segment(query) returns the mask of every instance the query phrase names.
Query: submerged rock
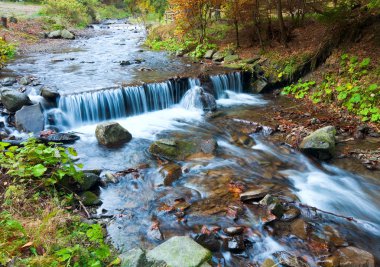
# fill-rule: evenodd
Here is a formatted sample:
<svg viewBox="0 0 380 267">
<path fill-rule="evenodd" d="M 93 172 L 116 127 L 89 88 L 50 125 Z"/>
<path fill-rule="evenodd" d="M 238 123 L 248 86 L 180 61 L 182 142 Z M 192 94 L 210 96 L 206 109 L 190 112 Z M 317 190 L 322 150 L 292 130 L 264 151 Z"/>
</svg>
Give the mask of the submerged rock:
<svg viewBox="0 0 380 267">
<path fill-rule="evenodd" d="M 288 252 L 284 251 L 280 251 L 273 254 L 273 255 L 280 266 L 299 267 L 308 267 L 309 265 L 307 262 L 300 257 L 295 256 Z"/>
<path fill-rule="evenodd" d="M 115 122 L 108 122 L 97 125 L 95 133 L 97 139 L 100 144 L 109 147 L 114 147 L 122 145 L 129 142 L 132 138 L 132 136 L 129 132 L 129 131 L 122 127 L 119 123 Z"/>
<path fill-rule="evenodd" d="M 341 248 L 336 251 L 333 255 L 335 259 L 335 264 L 337 264 L 333 266 L 348 267 L 374 267 L 375 265 L 374 256 L 370 253 L 368 252 L 355 247 L 350 246 L 350 247 Z"/>
<path fill-rule="evenodd" d="M 174 182 L 179 179 L 182 174 L 182 168 L 178 164 L 170 163 L 165 165 L 160 169 L 160 173 L 164 178 L 164 185 L 167 186 L 171 186 L 173 182 Z"/>
<path fill-rule="evenodd" d="M 16 78 L 12 77 L 9 77 L 2 79 L 0 82 L 1 85 L 4 86 L 11 86 L 16 83 L 17 83 L 17 82 Z"/>
<path fill-rule="evenodd" d="M 204 154 L 209 155 L 214 153 L 217 147 L 217 142 L 212 138 L 197 139 L 177 140 L 179 139 L 164 139 L 158 140 L 152 143 L 149 149 L 150 153 L 155 156 L 165 158 L 171 160 L 183 160 L 190 156 L 194 154 Z"/>
<path fill-rule="evenodd" d="M 200 245 L 189 237 L 183 236 L 177 236 L 171 238 L 167 241 L 163 243 L 147 253 L 147 257 L 148 261 L 152 263 L 157 262 L 165 263 L 166 266 L 177 267 L 187 267 L 210 266 L 206 263 L 211 259 L 212 255 L 211 252 Z"/>
<path fill-rule="evenodd" d="M 2 90 L 0 95 L 1 97 L 1 101 L 7 110 L 11 112 L 15 112 L 19 110 L 24 106 L 28 105 L 32 105 L 32 103 L 28 96 L 26 94 L 18 92 L 19 91 L 6 89 Z"/>
<path fill-rule="evenodd" d="M 239 253 L 244 251 L 246 247 L 244 243 L 244 238 L 241 236 L 235 236 L 233 237 L 232 237 L 224 239 L 224 244 L 223 242 L 224 248 L 224 249 L 228 250 L 234 253 Z"/>
<path fill-rule="evenodd" d="M 313 156 L 321 160 L 327 160 L 332 158 L 335 152 L 335 138 L 336 130 L 334 126 L 327 126 L 316 131 L 312 133 L 308 136 L 304 138 L 300 145 L 301 151 L 305 153 Z"/>
<path fill-rule="evenodd" d="M 24 106 L 19 110 L 17 111 L 15 116 L 16 124 L 16 128 L 20 131 L 36 133 L 38 133 L 44 129 L 44 117 L 41 106 L 38 102 L 38 104 L 30 106 Z"/>
</svg>

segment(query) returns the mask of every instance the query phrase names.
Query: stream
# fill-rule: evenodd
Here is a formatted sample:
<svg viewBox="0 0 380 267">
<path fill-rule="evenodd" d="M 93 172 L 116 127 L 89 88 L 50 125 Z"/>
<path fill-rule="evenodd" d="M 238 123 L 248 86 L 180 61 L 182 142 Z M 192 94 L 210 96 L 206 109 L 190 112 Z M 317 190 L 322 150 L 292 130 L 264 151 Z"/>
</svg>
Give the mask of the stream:
<svg viewBox="0 0 380 267">
<path fill-rule="evenodd" d="M 205 84 L 196 76 L 201 71 L 199 66 L 184 58 L 173 57 L 164 52 L 150 51 L 142 47 L 146 33 L 142 27 L 118 21 L 112 21 L 106 24 L 97 25 L 91 30 L 103 33 L 89 38 L 76 40 L 66 50 L 52 54 L 36 54 L 16 59 L 8 66 L 8 70 L 18 75 L 34 75 L 44 84 L 57 87 L 61 95 L 55 108 L 45 108 L 46 127 L 66 132 L 73 131 L 81 137 L 74 145 L 78 152 L 78 156 L 85 169 L 102 169 L 102 174 L 134 169 L 138 171 L 121 176 L 119 182 L 100 189 L 100 197 L 103 203 L 97 210 L 98 215 L 113 217 L 106 222 L 110 240 L 122 252 L 138 246 L 151 249 L 172 236 L 189 235 L 197 240 L 205 228 L 245 226 L 238 250 L 221 245 L 213 251 L 213 264 L 223 266 L 250 266 L 254 263 L 260 264 L 274 252 L 288 251 L 306 260 L 310 266 L 317 266 L 320 259 L 329 254 L 329 249 L 349 245 L 371 252 L 379 263 L 380 257 L 380 180 L 350 172 L 333 164 L 316 162 L 282 143 L 271 141 L 265 131 L 251 134 L 252 144 L 243 146 L 231 141 L 235 133 L 240 131 L 231 122 L 233 118 L 263 122 L 266 116 L 271 116 L 270 110 L 279 105 L 292 105 L 283 97 L 250 94 L 242 73 L 221 71 L 219 67 L 210 74 L 210 83 Z M 148 150 L 153 141 L 164 139 L 198 140 L 215 139 L 218 145 L 213 155 L 195 155 L 183 160 L 177 160 L 173 163 L 161 162 L 151 155 Z M 241 187 L 249 190 L 265 187 L 272 194 L 283 198 L 301 211 L 301 216 L 294 221 L 268 222 L 267 214 L 254 202 L 241 202 L 234 188 Z M 94 134 L 97 123 L 113 120 L 118 122 L 132 134 L 133 140 L 121 148 L 106 148 L 99 145 Z M 216 116 L 208 116 L 190 96 L 201 85 L 215 96 L 218 108 Z M 183 174 L 170 185 L 165 186 L 163 171 L 167 165 L 179 165 Z M 187 205 L 179 212 L 168 211 L 167 207 L 178 204 L 178 200 Z M 300 203 L 339 215 L 354 218 L 349 220 L 302 206 Z M 161 237 L 151 233 L 151 224 L 158 221 Z M 38 95 L 38 86 L 28 88 L 30 95 Z M 230 238 L 222 231 L 218 231 L 219 241 Z M 340 242 L 329 239 L 331 232 L 339 232 L 335 236 Z M 302 228 L 306 221 L 311 231 Z M 186 75 L 193 78 L 172 78 Z M 330 248 L 322 247 L 327 242 Z"/>
</svg>

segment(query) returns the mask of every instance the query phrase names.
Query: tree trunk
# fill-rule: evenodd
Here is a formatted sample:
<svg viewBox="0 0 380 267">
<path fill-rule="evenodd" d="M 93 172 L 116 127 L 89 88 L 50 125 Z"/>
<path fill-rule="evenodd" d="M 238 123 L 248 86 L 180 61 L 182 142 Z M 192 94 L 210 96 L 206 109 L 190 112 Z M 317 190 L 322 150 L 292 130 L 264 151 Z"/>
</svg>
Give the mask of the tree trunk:
<svg viewBox="0 0 380 267">
<path fill-rule="evenodd" d="M 286 48 L 287 46 L 287 37 L 286 30 L 283 18 L 282 9 L 282 4 L 281 0 L 276 0 L 277 14 L 279 22 L 281 37 L 281 42 Z"/>
<path fill-rule="evenodd" d="M 1 17 L 1 21 L 0 25 L 5 28 L 9 27 L 8 26 L 7 21 L 7 17 Z"/>
<path fill-rule="evenodd" d="M 235 30 L 236 42 L 236 47 L 238 48 L 240 47 L 239 36 L 239 28 L 238 21 L 236 18 L 234 21 Z"/>
</svg>

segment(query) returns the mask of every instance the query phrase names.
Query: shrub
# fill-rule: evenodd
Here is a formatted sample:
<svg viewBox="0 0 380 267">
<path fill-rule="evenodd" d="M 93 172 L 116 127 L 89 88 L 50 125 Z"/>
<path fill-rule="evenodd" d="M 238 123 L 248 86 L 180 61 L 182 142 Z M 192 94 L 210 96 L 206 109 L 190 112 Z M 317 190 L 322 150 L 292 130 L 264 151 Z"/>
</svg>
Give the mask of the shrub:
<svg viewBox="0 0 380 267">
<path fill-rule="evenodd" d="M 8 60 L 14 56 L 16 50 L 14 45 L 7 43 L 4 39 L 0 37 L 0 68 L 4 67 L 4 66 L 7 61 Z"/>
</svg>

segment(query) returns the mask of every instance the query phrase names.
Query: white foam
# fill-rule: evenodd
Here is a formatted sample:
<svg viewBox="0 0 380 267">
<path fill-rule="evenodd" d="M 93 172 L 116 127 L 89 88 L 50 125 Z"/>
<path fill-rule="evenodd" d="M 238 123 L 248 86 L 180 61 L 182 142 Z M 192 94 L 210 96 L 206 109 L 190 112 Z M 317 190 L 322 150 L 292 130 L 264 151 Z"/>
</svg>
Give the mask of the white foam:
<svg viewBox="0 0 380 267">
<path fill-rule="evenodd" d="M 217 105 L 227 107 L 237 105 L 264 105 L 268 102 L 261 98 L 261 96 L 249 94 L 241 93 L 236 93 L 232 91 L 226 89 L 225 93 L 226 93 L 228 98 L 217 99 Z"/>
</svg>

